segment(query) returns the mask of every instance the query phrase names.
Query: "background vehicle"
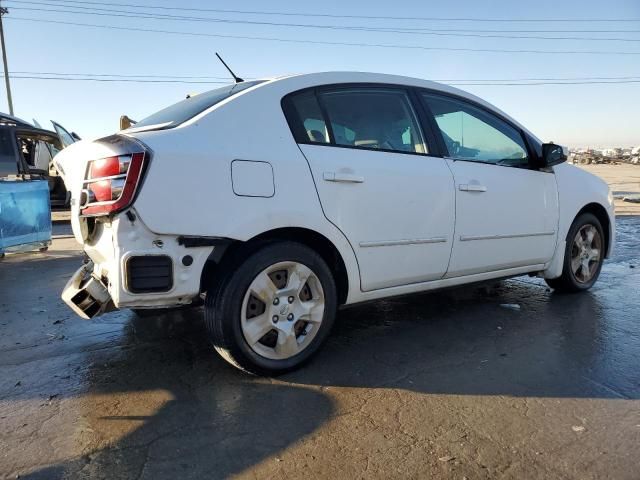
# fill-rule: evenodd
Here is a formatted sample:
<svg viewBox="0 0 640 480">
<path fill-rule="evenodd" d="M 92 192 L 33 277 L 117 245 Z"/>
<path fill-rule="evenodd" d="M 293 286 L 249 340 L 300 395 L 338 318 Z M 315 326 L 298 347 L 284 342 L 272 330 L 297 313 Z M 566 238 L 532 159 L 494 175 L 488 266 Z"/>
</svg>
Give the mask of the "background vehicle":
<svg viewBox="0 0 640 480">
<path fill-rule="evenodd" d="M 0 127 L 3 150 L 7 151 L 13 148 L 7 143 L 13 143 L 17 145 L 15 152 L 15 165 L 22 163 L 27 173 L 47 180 L 50 192 L 50 201 L 52 206 L 69 206 L 70 194 L 67 190 L 57 168 L 52 161 L 54 156 L 65 147 L 80 139 L 76 134 L 70 133 L 56 122 L 51 121 L 55 131 L 42 129 L 39 124 L 35 126 L 19 118 L 0 113 Z"/>
<path fill-rule="evenodd" d="M 615 241 L 612 200 L 605 182 L 565 163 L 565 148 L 543 143 L 513 119 L 477 97 L 444 85 L 398 76 L 361 73 L 322 73 L 235 84 L 187 99 L 138 122 L 134 127 L 100 140 L 74 144 L 56 157 L 72 190 L 72 222 L 75 234 L 92 260 L 72 277 L 62 297 L 76 313 L 88 319 L 114 308 L 152 309 L 189 305 L 206 295 L 206 321 L 214 348 L 233 364 L 254 373 L 275 374 L 297 367 L 313 355 L 330 330 L 337 306 L 460 284 L 525 274 L 541 275 L 559 290 L 578 291 L 591 287 Z"/>
<path fill-rule="evenodd" d="M 0 128 L 0 258 L 4 257 L 7 251 L 11 252 L 41 249 L 46 249 L 50 243 L 52 231 L 48 181 L 41 175 L 33 175 L 23 156 L 19 152 L 20 144 L 16 139 L 21 138 L 21 129 L 9 128 L 4 124 Z M 30 135 L 39 135 L 36 131 Z"/>
</svg>

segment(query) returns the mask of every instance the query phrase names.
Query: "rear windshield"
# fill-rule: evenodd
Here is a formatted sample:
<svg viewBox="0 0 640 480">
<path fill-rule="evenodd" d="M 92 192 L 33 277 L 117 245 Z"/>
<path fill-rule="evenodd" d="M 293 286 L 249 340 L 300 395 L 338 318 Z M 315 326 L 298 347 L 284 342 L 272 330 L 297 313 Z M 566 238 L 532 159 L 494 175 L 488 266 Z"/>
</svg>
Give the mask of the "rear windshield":
<svg viewBox="0 0 640 480">
<path fill-rule="evenodd" d="M 181 124 L 214 105 L 244 90 L 253 86 L 265 82 L 263 80 L 240 83 L 226 86 L 200 94 L 193 96 L 159 111 L 147 117 L 133 125 L 133 128 L 145 127 L 155 125 L 162 125 L 162 128 L 171 128 Z"/>
</svg>

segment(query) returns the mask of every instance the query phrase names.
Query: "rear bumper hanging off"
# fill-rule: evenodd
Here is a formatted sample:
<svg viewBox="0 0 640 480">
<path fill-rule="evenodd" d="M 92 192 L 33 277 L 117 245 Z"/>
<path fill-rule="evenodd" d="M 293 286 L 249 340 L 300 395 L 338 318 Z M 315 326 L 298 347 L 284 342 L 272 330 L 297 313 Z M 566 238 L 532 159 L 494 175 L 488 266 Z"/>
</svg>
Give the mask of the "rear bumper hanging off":
<svg viewBox="0 0 640 480">
<path fill-rule="evenodd" d="M 64 288 L 61 296 L 64 302 L 77 314 L 82 318 L 89 319 L 116 309 L 108 291 L 101 281 L 93 276 L 93 263 L 89 262 L 76 271 Z"/>
</svg>

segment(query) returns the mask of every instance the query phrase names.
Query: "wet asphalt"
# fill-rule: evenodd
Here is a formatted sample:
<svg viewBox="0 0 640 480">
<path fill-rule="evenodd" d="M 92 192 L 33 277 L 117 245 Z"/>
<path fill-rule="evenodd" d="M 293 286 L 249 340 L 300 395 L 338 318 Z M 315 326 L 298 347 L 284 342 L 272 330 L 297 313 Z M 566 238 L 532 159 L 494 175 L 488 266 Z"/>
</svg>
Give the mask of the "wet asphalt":
<svg viewBox="0 0 640 480">
<path fill-rule="evenodd" d="M 314 361 L 297 372 L 275 379 L 250 377 L 229 366 L 212 351 L 206 339 L 199 309 L 142 319 L 127 311 L 115 312 L 88 322 L 75 317 L 59 299 L 60 291 L 82 259 L 71 238 L 57 238 L 47 254 L 10 255 L 0 262 L 0 478 L 181 478 L 429 478 L 640 478 L 640 217 L 622 217 L 617 219 L 618 247 L 614 258 L 606 263 L 596 287 L 584 294 L 554 295 L 540 279 L 522 277 L 488 285 L 472 286 L 369 303 L 340 311 L 333 334 Z M 53 233 L 65 235 L 64 225 Z"/>
</svg>

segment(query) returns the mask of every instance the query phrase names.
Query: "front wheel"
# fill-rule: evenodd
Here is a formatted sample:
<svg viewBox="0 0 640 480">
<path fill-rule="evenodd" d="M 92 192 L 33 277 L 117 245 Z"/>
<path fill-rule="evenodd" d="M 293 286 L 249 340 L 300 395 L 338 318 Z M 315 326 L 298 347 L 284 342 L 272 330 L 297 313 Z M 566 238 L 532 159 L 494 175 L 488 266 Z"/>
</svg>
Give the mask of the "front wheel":
<svg viewBox="0 0 640 480">
<path fill-rule="evenodd" d="M 309 359 L 318 350 L 330 331 L 335 317 L 337 302 L 336 286 L 331 271 L 321 256 L 307 246 L 292 242 L 268 243 L 240 262 L 233 262 L 227 268 L 226 273 L 209 288 L 205 304 L 205 319 L 209 334 L 215 348 L 221 356 L 235 366 L 248 372 L 261 375 L 277 375 L 296 369 Z"/>
<path fill-rule="evenodd" d="M 599 275 L 601 270 L 605 252 L 605 247 L 603 230 L 600 222 L 593 214 L 585 213 L 576 218 L 567 235 L 562 275 L 555 279 L 546 279 L 547 284 L 555 290 L 562 292 L 577 292 L 586 290 L 592 287 Z"/>
</svg>

